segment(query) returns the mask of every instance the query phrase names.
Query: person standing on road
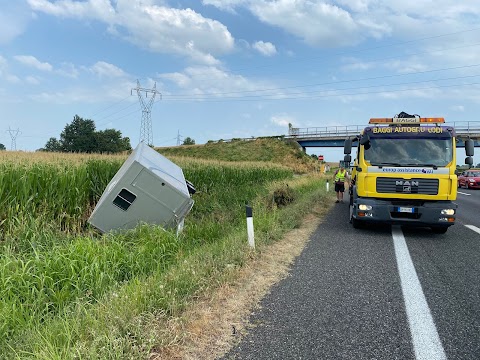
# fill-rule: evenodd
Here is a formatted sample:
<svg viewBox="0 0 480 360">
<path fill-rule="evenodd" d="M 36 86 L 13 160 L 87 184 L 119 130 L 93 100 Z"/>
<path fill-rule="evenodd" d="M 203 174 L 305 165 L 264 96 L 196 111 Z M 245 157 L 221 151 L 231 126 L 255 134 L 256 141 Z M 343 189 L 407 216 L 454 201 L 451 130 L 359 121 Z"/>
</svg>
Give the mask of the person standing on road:
<svg viewBox="0 0 480 360">
<path fill-rule="evenodd" d="M 347 181 L 349 176 L 347 171 L 344 166 L 341 166 L 335 173 L 335 179 L 334 177 L 335 186 L 335 190 L 337 198 L 336 203 L 343 202 L 343 198 L 345 189 L 345 181 Z"/>
</svg>

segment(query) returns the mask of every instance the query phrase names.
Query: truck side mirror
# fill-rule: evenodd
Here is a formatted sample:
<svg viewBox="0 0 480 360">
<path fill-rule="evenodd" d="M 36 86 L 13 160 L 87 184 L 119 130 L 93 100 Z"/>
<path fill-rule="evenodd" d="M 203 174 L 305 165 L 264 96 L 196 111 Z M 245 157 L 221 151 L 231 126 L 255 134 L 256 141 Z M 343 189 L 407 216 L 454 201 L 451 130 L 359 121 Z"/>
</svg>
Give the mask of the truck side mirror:
<svg viewBox="0 0 480 360">
<path fill-rule="evenodd" d="M 345 166 L 349 166 L 349 165 L 351 161 L 351 155 L 348 154 L 344 156 L 344 160 Z"/>
<path fill-rule="evenodd" d="M 351 154 L 352 146 L 352 140 L 350 139 L 346 139 L 344 145 L 344 154 Z"/>
<path fill-rule="evenodd" d="M 370 142 L 370 138 L 369 134 L 364 133 L 361 137 L 360 140 L 360 145 L 364 145 Z"/>
<path fill-rule="evenodd" d="M 467 156 L 469 157 L 474 155 L 474 143 L 472 139 L 469 139 L 465 140 L 465 151 Z"/>
<path fill-rule="evenodd" d="M 473 158 L 470 156 L 469 156 L 465 158 L 465 164 L 469 165 L 471 167 L 473 164 Z"/>
<path fill-rule="evenodd" d="M 370 135 L 367 133 L 365 133 L 361 136 L 360 141 L 360 145 L 363 145 L 366 151 L 367 150 L 370 148 Z"/>
</svg>

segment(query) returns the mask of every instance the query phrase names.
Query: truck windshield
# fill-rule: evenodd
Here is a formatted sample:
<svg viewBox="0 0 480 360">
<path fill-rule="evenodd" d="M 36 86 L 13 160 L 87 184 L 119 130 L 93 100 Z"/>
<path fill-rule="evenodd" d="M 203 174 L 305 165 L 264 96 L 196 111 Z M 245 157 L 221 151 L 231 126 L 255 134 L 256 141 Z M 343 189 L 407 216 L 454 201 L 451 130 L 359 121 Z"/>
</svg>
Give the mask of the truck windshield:
<svg viewBox="0 0 480 360">
<path fill-rule="evenodd" d="M 370 138 L 370 148 L 365 151 L 365 160 L 369 161 L 372 165 L 390 165 L 394 164 L 398 166 L 445 166 L 452 161 L 453 153 L 453 142 L 452 138 L 447 139 L 429 138 Z"/>
</svg>

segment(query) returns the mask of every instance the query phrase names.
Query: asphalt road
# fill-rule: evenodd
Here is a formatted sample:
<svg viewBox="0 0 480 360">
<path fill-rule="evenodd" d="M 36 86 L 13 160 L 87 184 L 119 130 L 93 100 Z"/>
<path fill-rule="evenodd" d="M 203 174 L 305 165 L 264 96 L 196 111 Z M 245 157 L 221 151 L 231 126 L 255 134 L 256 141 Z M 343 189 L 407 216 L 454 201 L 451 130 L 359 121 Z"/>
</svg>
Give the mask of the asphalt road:
<svg viewBox="0 0 480 360">
<path fill-rule="evenodd" d="M 459 189 L 457 223 L 442 235 L 434 234 L 428 229 L 418 229 L 384 226 L 375 226 L 366 229 L 354 230 L 348 222 L 348 203 L 336 204 L 295 262 L 288 277 L 276 285 L 261 303 L 261 309 L 251 316 L 252 327 L 242 341 L 223 358 L 228 359 L 480 359 L 480 190 Z"/>
</svg>

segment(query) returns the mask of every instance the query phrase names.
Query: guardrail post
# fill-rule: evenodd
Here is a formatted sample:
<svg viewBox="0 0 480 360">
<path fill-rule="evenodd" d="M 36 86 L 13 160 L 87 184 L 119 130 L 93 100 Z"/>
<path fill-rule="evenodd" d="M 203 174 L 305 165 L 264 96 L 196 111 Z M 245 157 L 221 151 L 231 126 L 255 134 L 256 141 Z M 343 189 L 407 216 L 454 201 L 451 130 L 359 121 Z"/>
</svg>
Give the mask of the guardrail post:
<svg viewBox="0 0 480 360">
<path fill-rule="evenodd" d="M 248 241 L 249 245 L 253 250 L 255 247 L 254 235 L 253 218 L 253 214 L 252 207 L 248 205 L 246 205 L 246 213 L 247 229 Z"/>
</svg>

